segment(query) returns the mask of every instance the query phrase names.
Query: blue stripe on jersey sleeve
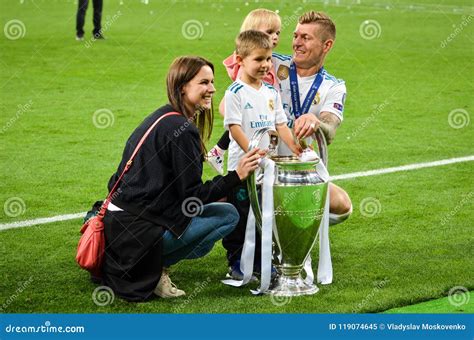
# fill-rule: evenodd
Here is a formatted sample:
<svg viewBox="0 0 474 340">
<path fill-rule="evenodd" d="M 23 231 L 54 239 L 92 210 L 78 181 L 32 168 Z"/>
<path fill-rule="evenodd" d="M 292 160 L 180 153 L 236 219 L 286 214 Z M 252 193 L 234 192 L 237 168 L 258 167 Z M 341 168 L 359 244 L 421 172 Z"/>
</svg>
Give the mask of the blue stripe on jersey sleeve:
<svg viewBox="0 0 474 340">
<path fill-rule="evenodd" d="M 276 92 L 276 89 L 271 85 L 267 83 L 263 82 L 264 85 L 270 89 Z"/>
<path fill-rule="evenodd" d="M 273 51 L 272 56 L 282 61 L 287 61 L 291 60 L 291 56 L 287 55 L 280 54 L 275 52 L 274 53 Z"/>
<path fill-rule="evenodd" d="M 343 79 L 339 79 L 335 77 L 328 73 L 327 72 L 325 69 L 323 73 L 325 79 L 328 80 L 332 81 L 336 84 L 338 84 L 342 82 L 344 82 L 344 80 Z"/>
<path fill-rule="evenodd" d="M 237 82 L 235 82 L 231 84 L 228 88 L 228 90 L 235 93 L 237 92 L 237 87 L 238 89 L 240 85 L 241 88 L 243 86 Z"/>
<path fill-rule="evenodd" d="M 243 85 L 240 85 L 238 86 L 232 90 L 234 91 L 232 92 L 237 93 L 242 87 L 243 89 Z"/>
</svg>

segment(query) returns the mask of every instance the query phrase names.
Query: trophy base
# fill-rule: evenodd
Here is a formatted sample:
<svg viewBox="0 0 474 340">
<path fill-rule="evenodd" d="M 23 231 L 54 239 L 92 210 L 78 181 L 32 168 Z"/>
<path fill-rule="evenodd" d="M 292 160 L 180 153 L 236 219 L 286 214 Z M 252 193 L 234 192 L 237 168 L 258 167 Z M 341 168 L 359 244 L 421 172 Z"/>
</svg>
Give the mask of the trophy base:
<svg viewBox="0 0 474 340">
<path fill-rule="evenodd" d="M 314 284 L 309 284 L 305 283 L 301 276 L 294 277 L 290 277 L 282 275 L 276 278 L 273 284 L 270 288 L 266 293 L 271 295 L 278 296 L 292 296 L 311 295 L 317 293 L 320 289 Z"/>
</svg>

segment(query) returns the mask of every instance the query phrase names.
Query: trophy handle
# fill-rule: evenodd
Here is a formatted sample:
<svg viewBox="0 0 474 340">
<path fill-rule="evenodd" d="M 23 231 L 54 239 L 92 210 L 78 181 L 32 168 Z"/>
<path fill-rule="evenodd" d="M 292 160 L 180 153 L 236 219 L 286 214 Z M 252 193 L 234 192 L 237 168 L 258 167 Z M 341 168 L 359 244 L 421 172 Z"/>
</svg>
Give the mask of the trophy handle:
<svg viewBox="0 0 474 340">
<path fill-rule="evenodd" d="M 257 226 L 261 233 L 262 224 L 262 220 L 261 209 L 258 198 L 257 187 L 257 178 L 261 171 L 258 167 L 257 170 L 249 175 L 247 179 L 247 191 L 248 189 L 250 203 L 253 210 Z M 277 152 L 278 143 L 278 136 L 276 132 L 268 128 L 264 128 L 256 131 L 250 140 L 249 145 L 249 150 L 253 149 L 259 145 L 262 139 L 266 134 L 270 134 L 270 140 L 269 151 Z"/>
<path fill-rule="evenodd" d="M 262 229 L 262 212 L 259 201 L 258 196 L 257 189 L 257 185 L 258 175 L 262 174 L 262 170 L 258 168 L 247 177 L 247 189 L 249 194 L 249 198 L 250 204 L 254 214 L 257 228 L 261 235 Z M 264 128 L 256 131 L 250 140 L 249 145 L 249 150 L 251 150 L 258 146 L 266 134 L 270 134 L 270 139 L 269 150 L 268 154 L 276 153 L 278 148 L 278 144 L 279 140 L 278 135 L 275 131 L 268 128 Z M 272 255 L 274 264 L 280 264 L 280 252 L 278 247 L 272 246 L 273 250 L 273 254 Z M 273 244 L 276 242 L 274 233 L 272 236 Z"/>
<path fill-rule="evenodd" d="M 315 133 L 314 133 L 312 137 L 317 141 L 318 147 L 319 155 L 322 160 L 325 167 L 327 168 L 328 164 L 327 144 L 326 139 L 324 135 L 321 130 L 322 129 L 317 129 Z"/>
</svg>

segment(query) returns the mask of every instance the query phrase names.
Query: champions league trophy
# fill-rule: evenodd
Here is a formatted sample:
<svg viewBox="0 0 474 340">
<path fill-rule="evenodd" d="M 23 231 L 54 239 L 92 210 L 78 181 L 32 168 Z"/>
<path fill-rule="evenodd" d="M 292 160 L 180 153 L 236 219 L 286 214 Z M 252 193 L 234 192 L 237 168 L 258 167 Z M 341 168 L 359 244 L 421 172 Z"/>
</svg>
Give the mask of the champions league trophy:
<svg viewBox="0 0 474 340">
<path fill-rule="evenodd" d="M 322 162 L 327 167 L 327 148 L 325 139 L 321 131 L 317 130 L 313 137 L 317 142 L 320 159 L 314 161 L 302 162 L 295 156 L 277 156 L 276 152 L 278 148 L 278 135 L 274 131 L 267 129 L 261 129 L 256 132 L 250 141 L 249 149 L 266 144 L 264 140 L 269 141 L 269 151 L 266 156 L 275 163 L 273 189 L 273 210 L 274 218 L 272 240 L 273 238 L 273 263 L 279 273 L 266 293 L 281 296 L 313 295 L 319 290 L 317 286 L 311 282 L 305 282 L 301 275 L 304 264 L 318 238 L 320 227 L 326 204 L 329 177 L 325 168 L 317 163 Z M 250 175 L 247 181 L 250 202 L 258 229 L 262 230 L 262 212 L 256 187 L 261 184 L 263 176 L 267 175 L 262 171 Z"/>
</svg>

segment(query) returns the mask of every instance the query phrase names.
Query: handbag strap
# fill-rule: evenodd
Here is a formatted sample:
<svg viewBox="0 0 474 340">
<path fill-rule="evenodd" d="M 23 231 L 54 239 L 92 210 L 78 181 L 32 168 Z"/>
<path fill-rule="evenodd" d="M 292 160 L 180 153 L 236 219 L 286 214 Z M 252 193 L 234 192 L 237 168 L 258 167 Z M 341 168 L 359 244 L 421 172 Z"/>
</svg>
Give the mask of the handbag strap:
<svg viewBox="0 0 474 340">
<path fill-rule="evenodd" d="M 163 115 L 156 120 L 148 129 L 142 137 L 133 152 L 130 158 L 127 162 L 121 174 L 111 190 L 108 195 L 102 206 L 98 215 L 102 218 L 104 217 L 106 211 L 109 204 L 111 200 L 111 197 L 115 191 L 122 179 L 125 174 L 130 168 L 136 155 L 146 139 L 153 129 L 160 121 L 166 117 L 174 115 L 181 115 L 177 112 L 170 112 Z"/>
</svg>

